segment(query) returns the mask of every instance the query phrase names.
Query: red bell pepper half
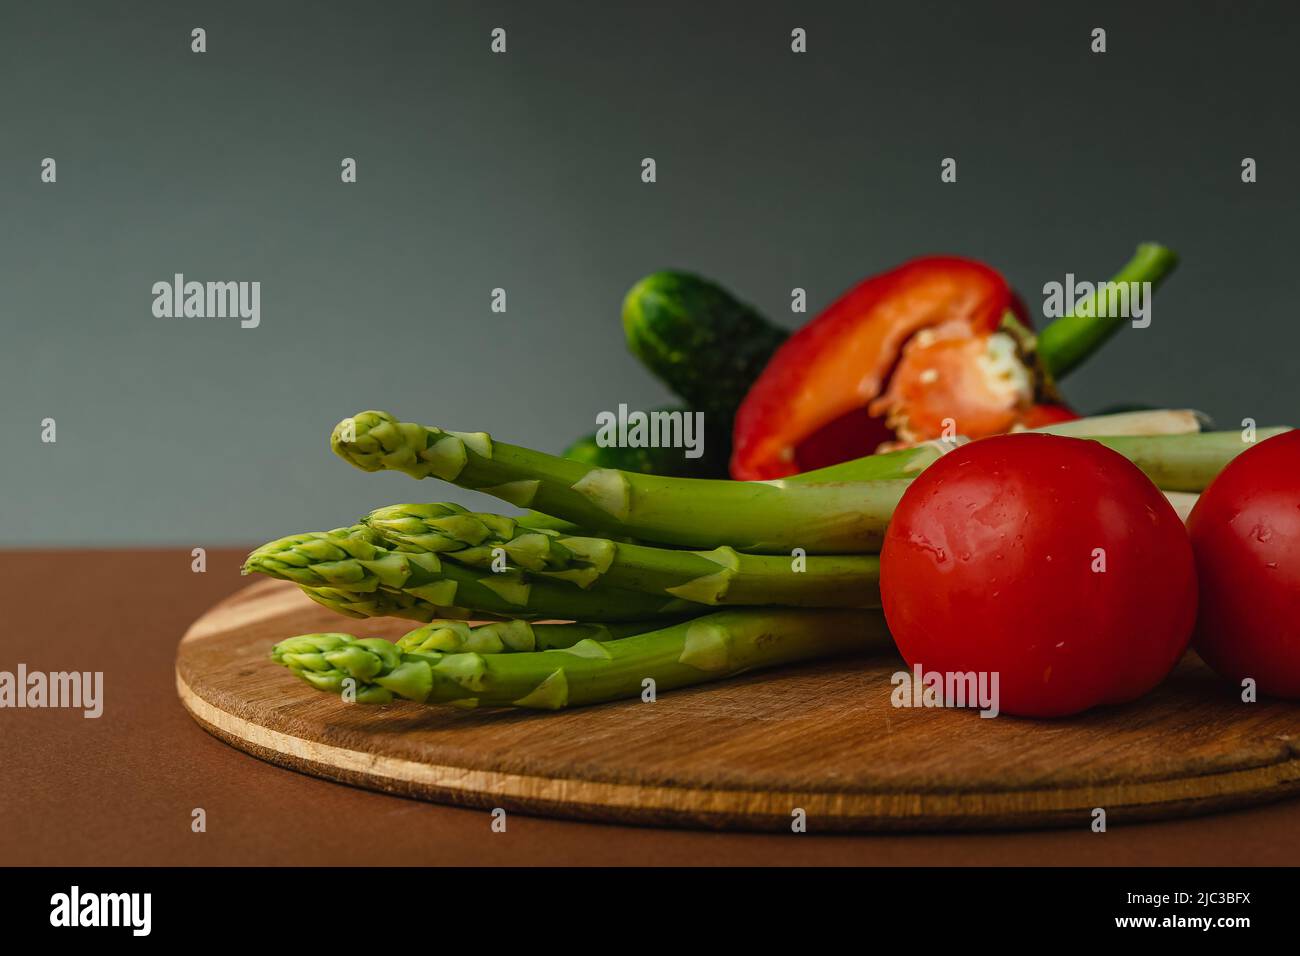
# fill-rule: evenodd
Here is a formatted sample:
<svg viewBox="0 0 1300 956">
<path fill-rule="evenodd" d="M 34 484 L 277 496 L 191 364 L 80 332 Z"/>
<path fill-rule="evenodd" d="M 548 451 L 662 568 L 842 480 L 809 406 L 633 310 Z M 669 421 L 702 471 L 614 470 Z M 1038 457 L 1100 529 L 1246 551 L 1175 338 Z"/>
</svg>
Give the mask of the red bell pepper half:
<svg viewBox="0 0 1300 956">
<path fill-rule="evenodd" d="M 736 479 L 774 479 L 868 453 L 889 440 L 916 441 L 941 436 L 945 418 L 952 418 L 956 432 L 970 437 L 1005 432 L 1034 406 L 1034 379 L 1017 354 L 1017 341 L 999 330 L 1008 311 L 1025 321 L 1025 309 L 1000 274 L 977 261 L 955 257 L 924 257 L 860 283 L 784 343 L 751 388 L 735 419 L 732 473 Z"/>
<path fill-rule="evenodd" d="M 1081 319 L 1074 314 L 1055 321 L 1036 344 L 1023 304 L 999 273 L 974 259 L 931 255 L 861 282 L 791 337 L 776 352 L 737 410 L 733 434 L 732 477 L 741 480 L 775 479 L 868 454 L 880 448 L 957 435 L 977 438 L 1079 417 L 1058 401 L 1052 377 L 1077 365 L 1123 324 L 1120 317 Z M 1173 269 L 1177 257 L 1165 248 L 1147 243 L 1112 281 L 1159 281 Z"/>
</svg>

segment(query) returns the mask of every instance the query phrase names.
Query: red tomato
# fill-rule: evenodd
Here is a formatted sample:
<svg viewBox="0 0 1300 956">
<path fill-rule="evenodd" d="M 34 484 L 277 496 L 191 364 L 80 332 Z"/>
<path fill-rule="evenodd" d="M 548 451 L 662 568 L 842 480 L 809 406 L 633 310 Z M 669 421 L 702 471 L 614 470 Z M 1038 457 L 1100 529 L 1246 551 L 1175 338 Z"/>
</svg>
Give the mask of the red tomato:
<svg viewBox="0 0 1300 956">
<path fill-rule="evenodd" d="M 1261 692 L 1279 697 L 1300 698 L 1300 432 L 1291 431 L 1259 443 L 1232 460 L 1201 495 L 1188 520 L 1200 583 L 1200 613 L 1196 631 L 1195 649 L 1215 671 L 1236 683 L 1250 676 Z"/>
<path fill-rule="evenodd" d="M 881 587 L 887 621 L 904 659 L 926 672 L 997 673 L 1001 711 L 1031 717 L 1059 716 L 1135 699 L 1158 685 L 1185 652 L 1194 626 L 1197 593 L 1194 561 L 1188 537 L 1172 506 L 1141 471 L 1120 455 L 1093 441 L 1038 434 L 1018 434 L 980 439 L 946 454 L 911 483 L 890 523 L 882 550 Z"/>
</svg>

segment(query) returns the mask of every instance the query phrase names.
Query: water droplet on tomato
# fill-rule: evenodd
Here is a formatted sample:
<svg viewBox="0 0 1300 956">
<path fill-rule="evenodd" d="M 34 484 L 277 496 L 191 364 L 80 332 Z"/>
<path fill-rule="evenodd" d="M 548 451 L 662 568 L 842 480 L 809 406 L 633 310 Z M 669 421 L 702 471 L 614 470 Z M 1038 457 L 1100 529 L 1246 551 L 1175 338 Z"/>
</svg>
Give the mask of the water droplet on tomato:
<svg viewBox="0 0 1300 956">
<path fill-rule="evenodd" d="M 936 545 L 923 534 L 913 534 L 910 539 L 910 542 L 923 550 L 930 552 L 938 563 L 942 563 L 948 560 L 944 549 Z"/>
</svg>

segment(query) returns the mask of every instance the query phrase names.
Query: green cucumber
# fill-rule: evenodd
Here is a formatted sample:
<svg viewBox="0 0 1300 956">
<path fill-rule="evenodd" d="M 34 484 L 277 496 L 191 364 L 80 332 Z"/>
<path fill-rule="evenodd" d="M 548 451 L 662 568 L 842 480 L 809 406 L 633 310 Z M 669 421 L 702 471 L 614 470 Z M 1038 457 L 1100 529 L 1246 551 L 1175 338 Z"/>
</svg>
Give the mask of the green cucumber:
<svg viewBox="0 0 1300 956">
<path fill-rule="evenodd" d="M 788 333 L 714 283 L 694 275 L 670 270 L 648 275 L 633 286 L 624 300 L 622 319 L 628 346 L 641 362 L 690 407 L 726 422 L 728 431 L 734 414 L 750 387 Z"/>
<path fill-rule="evenodd" d="M 715 283 L 690 274 L 665 270 L 648 276 L 636 283 L 624 299 L 622 317 L 628 348 L 643 364 L 687 404 L 657 411 L 703 411 L 705 426 L 704 454 L 697 459 L 686 458 L 682 448 L 601 447 L 593 434 L 580 439 L 563 452 L 564 457 L 605 468 L 674 477 L 728 478 L 732 423 L 737 408 L 775 350 L 789 335 Z"/>
</svg>

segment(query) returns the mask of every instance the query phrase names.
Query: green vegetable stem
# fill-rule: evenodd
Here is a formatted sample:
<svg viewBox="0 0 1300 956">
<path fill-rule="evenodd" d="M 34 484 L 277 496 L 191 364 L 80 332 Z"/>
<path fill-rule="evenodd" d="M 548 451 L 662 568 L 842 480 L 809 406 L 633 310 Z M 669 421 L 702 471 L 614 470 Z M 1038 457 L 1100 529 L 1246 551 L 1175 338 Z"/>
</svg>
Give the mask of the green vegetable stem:
<svg viewBox="0 0 1300 956">
<path fill-rule="evenodd" d="M 337 633 L 301 635 L 278 643 L 271 658 L 320 690 L 341 694 L 351 688 L 357 702 L 383 704 L 397 697 L 421 703 L 453 703 L 459 706 L 512 706 L 548 710 L 641 696 L 651 687 L 658 692 L 725 678 L 745 671 L 852 652 L 887 651 L 893 647 L 881 614 L 877 610 L 727 610 L 668 627 L 610 641 L 581 640 L 566 648 L 508 653 L 409 651 L 380 639 L 360 639 Z"/>
<path fill-rule="evenodd" d="M 1153 291 L 1172 273 L 1179 260 L 1173 251 L 1155 243 L 1144 243 L 1138 247 L 1132 259 L 1110 280 L 1082 301 L 1079 308 L 1051 322 L 1037 335 L 1036 346 L 1039 359 L 1052 379 L 1058 380 L 1068 374 L 1115 333 L 1129 317 L 1114 310 L 1098 308 L 1103 296 L 1109 295 L 1108 287 L 1130 283 L 1149 282 Z"/>
<path fill-rule="evenodd" d="M 677 618 L 697 610 L 690 603 L 674 598 L 601 587 L 579 589 L 561 581 L 536 580 L 516 570 L 496 574 L 442 561 L 432 552 L 402 552 L 384 547 L 384 540 L 366 526 L 359 526 L 287 536 L 258 547 L 246 560 L 243 573 L 260 573 L 300 584 L 317 601 L 351 616 L 398 616 L 428 621 L 437 618 L 463 618 L 469 613 L 513 617 L 533 617 L 601 622 Z"/>
<path fill-rule="evenodd" d="M 566 536 L 546 529 L 532 529 L 519 520 L 491 514 L 473 513 L 451 503 L 395 505 L 375 510 L 363 521 L 398 550 L 432 552 L 444 559 L 487 570 L 500 565 L 519 568 L 535 577 L 564 580 L 586 589 L 597 585 L 670 597 L 710 605 L 775 605 L 833 607 L 879 607 L 879 559 L 874 555 L 802 555 L 798 557 L 742 554 L 728 547 L 701 552 L 654 547 L 591 537 Z"/>
<path fill-rule="evenodd" d="M 786 553 L 800 547 L 808 553 L 866 553 L 878 551 L 887 521 L 907 482 L 883 481 L 810 485 L 660 477 L 592 467 L 490 439 L 487 434 L 454 432 L 398 420 L 384 412 L 368 411 L 344 420 L 333 430 L 332 447 L 341 457 L 365 471 L 396 470 L 416 478 L 434 477 L 599 531 L 673 546 L 706 549 L 727 545 L 743 551 Z"/>
</svg>

